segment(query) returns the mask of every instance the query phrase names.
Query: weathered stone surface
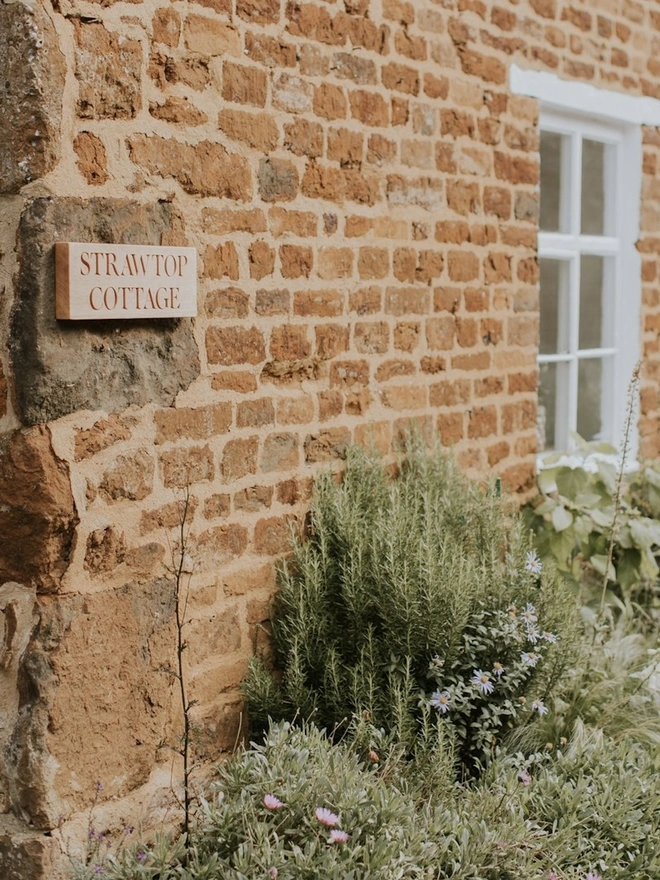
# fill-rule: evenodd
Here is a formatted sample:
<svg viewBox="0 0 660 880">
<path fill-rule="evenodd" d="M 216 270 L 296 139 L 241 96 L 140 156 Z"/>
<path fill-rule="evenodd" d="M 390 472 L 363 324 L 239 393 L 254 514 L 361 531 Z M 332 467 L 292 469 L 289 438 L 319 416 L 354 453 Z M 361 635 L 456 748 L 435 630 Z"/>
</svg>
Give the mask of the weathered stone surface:
<svg viewBox="0 0 660 880">
<path fill-rule="evenodd" d="M 56 841 L 20 822 L 14 816 L 1 816 L 0 821 L 0 876 L 5 880 L 56 880 L 55 864 L 59 848 Z M 58 871 L 57 880 L 62 876 Z"/>
<path fill-rule="evenodd" d="M 106 118 L 119 119 L 134 118 L 141 106 L 140 83 L 142 60 L 142 48 L 139 42 L 109 31 L 99 22 L 81 19 L 74 19 L 77 48 L 76 57 L 76 71 L 79 84 L 78 115 L 84 118 Z"/>
<path fill-rule="evenodd" d="M 25 425 L 33 425 L 84 409 L 120 412 L 132 404 L 141 405 L 152 401 L 169 407 L 180 390 L 187 387 L 199 372 L 199 359 L 189 320 L 64 322 L 54 319 L 54 267 L 53 244 L 57 241 L 89 241 L 159 245 L 177 219 L 171 204 L 163 201 L 149 206 L 118 199 L 37 198 L 28 203 L 21 218 L 18 240 L 19 267 L 9 342 L 15 380 L 17 416 Z"/>
<path fill-rule="evenodd" d="M 169 725 L 172 717 L 172 676 L 165 671 L 174 662 L 174 583 L 164 577 L 145 583 L 132 582 L 120 588 L 85 596 L 66 596 L 54 602 L 47 597 L 38 602 L 39 621 L 23 655 L 18 675 L 20 698 L 18 714 L 5 753 L 9 758 L 4 767 L 12 809 L 39 829 L 53 829 L 60 818 L 98 802 L 124 795 L 148 779 L 162 741 L 174 743 L 176 730 Z M 95 789 L 98 781 L 104 786 L 101 794 Z"/>
<path fill-rule="evenodd" d="M 76 526 L 79 522 L 71 489 L 68 468 L 54 453 L 49 432 L 44 426 L 24 431 L 18 431 L 0 440 L 0 532 L 3 537 L 0 547 L 0 582 L 13 580 L 36 586 L 39 592 L 55 592 L 69 563 Z"/>
<path fill-rule="evenodd" d="M 15 2 L 0 4 L 0 112 L 3 130 L 0 140 L 0 193 L 16 193 L 26 183 L 43 176 L 53 168 L 60 155 L 60 130 L 61 110 L 65 76 L 65 66 L 53 24 L 42 5 Z"/>
<path fill-rule="evenodd" d="M 95 134 L 88 132 L 80 132 L 73 141 L 73 148 L 77 155 L 77 165 L 81 174 L 90 185 L 102 185 L 108 180 L 106 151 L 103 142 Z"/>
</svg>

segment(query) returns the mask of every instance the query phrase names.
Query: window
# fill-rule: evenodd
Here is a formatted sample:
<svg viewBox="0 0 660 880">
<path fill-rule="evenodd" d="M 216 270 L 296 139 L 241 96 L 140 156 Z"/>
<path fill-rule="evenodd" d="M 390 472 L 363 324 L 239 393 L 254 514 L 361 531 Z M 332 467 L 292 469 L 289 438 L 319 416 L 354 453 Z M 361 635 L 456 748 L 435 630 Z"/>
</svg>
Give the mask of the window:
<svg viewBox="0 0 660 880">
<path fill-rule="evenodd" d="M 588 440 L 603 440 L 620 446 L 625 419 L 628 384 L 640 354 L 641 330 L 640 320 L 641 264 L 635 245 L 639 234 L 639 204 L 641 184 L 641 123 L 659 124 L 660 102 L 597 89 L 587 84 L 563 81 L 551 74 L 520 70 L 514 66 L 511 71 L 512 92 L 540 98 L 540 214 L 538 243 L 540 274 L 539 414 L 539 452 L 570 449 L 574 431 Z M 636 454 L 636 436 L 630 452 Z"/>
</svg>

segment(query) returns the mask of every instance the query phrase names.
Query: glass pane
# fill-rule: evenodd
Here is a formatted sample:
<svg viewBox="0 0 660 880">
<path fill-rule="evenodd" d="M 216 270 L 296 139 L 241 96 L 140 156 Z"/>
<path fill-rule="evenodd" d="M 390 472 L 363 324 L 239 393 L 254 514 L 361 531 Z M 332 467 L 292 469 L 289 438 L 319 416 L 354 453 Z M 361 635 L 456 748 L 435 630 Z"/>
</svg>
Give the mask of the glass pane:
<svg viewBox="0 0 660 880">
<path fill-rule="evenodd" d="M 562 224 L 561 208 L 562 176 L 562 146 L 563 136 L 552 132 L 541 131 L 540 140 L 540 229 L 544 231 L 560 231 Z"/>
<path fill-rule="evenodd" d="M 577 433 L 587 441 L 602 439 L 602 361 L 598 359 L 586 359 L 578 362 L 578 394 Z"/>
<path fill-rule="evenodd" d="M 604 143 L 591 140 L 585 138 L 582 142 L 582 181 L 581 204 L 581 234 L 603 235 L 605 231 L 605 155 L 606 147 Z"/>
<path fill-rule="evenodd" d="M 540 274 L 540 354 L 553 354 L 567 351 L 567 319 L 568 263 L 564 261 L 543 258 L 539 260 Z"/>
<path fill-rule="evenodd" d="M 549 451 L 555 448 L 556 418 L 557 363 L 541 363 L 539 367 L 539 377 L 537 422 L 538 444 L 539 452 Z"/>
<path fill-rule="evenodd" d="M 606 344 L 603 329 L 605 308 L 604 307 L 604 281 L 605 259 L 599 256 L 583 255 L 581 259 L 580 290 L 579 349 L 597 348 Z"/>
</svg>

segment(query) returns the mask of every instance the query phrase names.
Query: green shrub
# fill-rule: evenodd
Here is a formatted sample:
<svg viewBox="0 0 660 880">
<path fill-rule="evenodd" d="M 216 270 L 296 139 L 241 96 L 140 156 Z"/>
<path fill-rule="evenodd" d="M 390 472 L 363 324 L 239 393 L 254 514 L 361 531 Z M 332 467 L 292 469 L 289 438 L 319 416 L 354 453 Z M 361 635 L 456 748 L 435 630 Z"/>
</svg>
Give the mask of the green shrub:
<svg viewBox="0 0 660 880">
<path fill-rule="evenodd" d="M 262 662 L 254 662 L 244 688 L 255 730 L 265 727 L 268 718 L 309 719 L 330 730 L 341 730 L 358 718 L 385 732 L 414 753 L 423 727 L 429 747 L 455 737 L 463 769 L 475 770 L 510 729 L 533 720 L 523 700 L 546 699 L 573 653 L 577 636 L 573 602 L 559 579 L 539 566 L 520 515 L 500 497 L 495 484 L 483 489 L 463 477 L 441 449 L 429 455 L 417 442 L 411 444 L 394 478 L 381 461 L 358 447 L 349 450 L 342 482 L 327 473 L 316 481 L 308 538 L 296 541 L 292 560 L 281 572 L 280 589 L 273 621 L 275 658 L 280 677 L 269 674 Z M 523 642 L 535 647 L 520 625 L 520 641 L 513 649 L 508 614 L 513 606 L 517 622 L 530 604 L 546 632 L 557 635 L 559 647 L 544 641 L 542 662 L 521 668 Z M 496 688 L 491 696 L 470 681 L 480 670 Z M 445 690 L 452 697 L 450 711 L 429 707 Z M 496 663 L 508 667 L 500 680 Z"/>
</svg>

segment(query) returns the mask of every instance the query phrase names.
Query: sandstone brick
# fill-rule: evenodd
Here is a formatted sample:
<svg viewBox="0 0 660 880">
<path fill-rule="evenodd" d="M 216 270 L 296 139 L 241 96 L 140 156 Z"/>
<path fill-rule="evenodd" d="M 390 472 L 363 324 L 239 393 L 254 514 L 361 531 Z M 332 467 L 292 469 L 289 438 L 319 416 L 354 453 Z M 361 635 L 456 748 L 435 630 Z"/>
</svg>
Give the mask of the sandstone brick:
<svg viewBox="0 0 660 880">
<path fill-rule="evenodd" d="M 414 140 L 410 139 L 404 139 L 401 144 L 401 160 L 403 164 L 409 167 L 425 169 L 433 169 L 435 165 L 434 150 L 433 145 L 430 141 L 418 139 Z"/>
<path fill-rule="evenodd" d="M 328 139 L 327 158 L 332 161 L 337 161 L 344 167 L 358 165 L 362 160 L 364 136 L 361 132 L 355 132 L 342 128 L 331 128 L 328 133 Z"/>
<path fill-rule="evenodd" d="M 453 315 L 458 309 L 461 297 L 461 288 L 450 286 L 437 287 L 433 291 L 433 310 L 436 312 L 451 312 Z M 464 292 L 469 295 L 469 290 Z M 466 308 L 470 310 L 467 305 L 466 303 Z"/>
<path fill-rule="evenodd" d="M 313 267 L 313 251 L 311 247 L 295 245 L 281 245 L 279 249 L 280 265 L 280 269 L 281 273 L 284 278 L 292 278 L 309 277 Z"/>
<path fill-rule="evenodd" d="M 225 493 L 216 493 L 204 500 L 203 510 L 203 514 L 206 519 L 226 518 L 230 513 L 230 496 Z"/>
<path fill-rule="evenodd" d="M 195 497 L 191 495 L 187 507 L 184 499 L 166 504 L 152 510 L 142 510 L 140 520 L 140 534 L 144 535 L 154 531 L 167 530 L 180 527 L 185 517 L 191 523 L 199 503 Z"/>
<path fill-rule="evenodd" d="M 233 242 L 229 241 L 217 246 L 207 245 L 204 254 L 204 273 L 205 277 L 213 279 L 219 279 L 226 276 L 233 280 L 238 280 L 239 274 L 239 265 L 238 254 L 235 246 Z"/>
<path fill-rule="evenodd" d="M 230 287 L 225 289 L 212 291 L 208 293 L 205 302 L 205 311 L 208 317 L 213 318 L 225 319 L 236 318 L 238 319 L 246 317 L 248 313 L 249 301 L 248 295 L 241 290 L 237 288 Z"/>
<path fill-rule="evenodd" d="M 495 175 L 498 179 L 505 180 L 516 185 L 523 183 L 537 185 L 539 176 L 539 166 L 536 160 L 512 155 L 496 151 L 494 156 L 495 166 Z"/>
<path fill-rule="evenodd" d="M 208 234 L 222 236 L 236 232 L 260 233 L 267 231 L 266 218 L 263 212 L 257 209 L 226 209 L 218 210 L 214 208 L 204 208 L 202 212 L 202 221 L 204 229 Z"/>
<path fill-rule="evenodd" d="M 273 273 L 275 264 L 275 250 L 263 241 L 255 241 L 250 246 L 249 251 L 250 277 L 259 280 Z"/>
<path fill-rule="evenodd" d="M 197 482 L 214 480 L 215 470 L 213 455 L 209 447 L 204 447 L 180 447 L 160 454 L 159 461 L 164 485 L 169 488 L 186 488 Z"/>
<path fill-rule="evenodd" d="M 339 427 L 327 429 L 316 434 L 307 435 L 304 442 L 305 461 L 309 463 L 327 461 L 343 457 L 350 440 L 350 433 L 347 428 Z"/>
<path fill-rule="evenodd" d="M 193 52 L 206 56 L 240 56 L 241 50 L 240 36 L 236 28 L 216 18 L 201 15 L 189 14 L 186 18 L 184 25 L 184 40 L 186 48 Z M 225 95 L 227 100 L 234 100 L 230 98 Z"/>
<path fill-rule="evenodd" d="M 273 86 L 273 102 L 274 106 L 289 113 L 299 113 L 312 111 L 313 106 L 314 89 L 312 85 L 299 77 L 291 74 L 282 73 Z"/>
<path fill-rule="evenodd" d="M 436 427 L 441 440 L 444 445 L 449 446 L 453 445 L 461 441 L 465 437 L 464 426 L 464 417 L 463 412 L 457 412 L 439 413 L 436 420 Z"/>
<path fill-rule="evenodd" d="M 192 127 L 200 125 L 206 122 L 208 118 L 205 113 L 197 108 L 186 98 L 169 97 L 164 103 L 160 104 L 150 101 L 149 108 L 150 115 L 158 119 L 173 123 Z"/>
<path fill-rule="evenodd" d="M 149 59 L 148 74 L 161 88 L 165 89 L 178 83 L 182 83 L 200 92 L 204 90 L 211 81 L 210 59 L 206 57 L 192 56 L 177 60 L 162 52 L 152 52 Z"/>
<path fill-rule="evenodd" d="M 311 352 L 311 345 L 308 339 L 306 326 L 286 324 L 281 326 L 273 328 L 269 346 L 271 357 L 277 360 L 295 360 L 308 357 Z"/>
<path fill-rule="evenodd" d="M 264 113 L 253 113 L 225 107 L 218 115 L 218 126 L 230 138 L 245 143 L 254 148 L 266 152 L 271 151 L 277 146 L 279 139 L 279 133 L 277 125 L 271 115 Z"/>
<path fill-rule="evenodd" d="M 409 288 L 387 287 L 385 297 L 385 313 L 397 316 L 402 316 L 406 314 L 427 314 L 430 309 L 430 295 L 427 289 L 413 287 Z"/>
<path fill-rule="evenodd" d="M 327 83 L 323 83 L 314 89 L 313 102 L 313 109 L 315 114 L 321 117 L 329 120 L 342 119 L 346 117 L 348 108 L 348 102 L 344 91 L 341 87 Z"/>
<path fill-rule="evenodd" d="M 115 464 L 104 473 L 99 488 L 102 495 L 113 501 L 124 499 L 139 501 L 147 497 L 153 489 L 154 463 L 153 459 L 144 448 L 131 456 L 118 456 Z"/>
<path fill-rule="evenodd" d="M 448 256 L 448 266 L 449 276 L 452 281 L 471 281 L 479 278 L 480 269 L 479 264 L 479 259 L 475 254 L 468 251 L 449 251 Z"/>
<path fill-rule="evenodd" d="M 76 461 L 81 461 L 93 456 L 120 441 L 129 439 L 131 435 L 129 424 L 118 415 L 111 415 L 107 418 L 99 419 L 90 429 L 78 429 L 75 436 L 74 455 Z"/>
<path fill-rule="evenodd" d="M 403 97 L 392 96 L 390 100 L 391 113 L 390 116 L 392 126 L 405 126 L 408 124 L 410 116 L 410 105 L 407 99 L 401 98 Z"/>
<path fill-rule="evenodd" d="M 394 41 L 394 46 L 396 51 L 405 57 L 418 61 L 426 60 L 427 56 L 427 44 L 424 37 L 413 35 L 405 28 L 401 28 L 396 31 Z"/>
<path fill-rule="evenodd" d="M 278 22 L 280 17 L 280 0 L 237 0 L 236 9 L 238 16 L 247 21 L 262 25 L 267 24 L 274 24 Z"/>
<path fill-rule="evenodd" d="M 213 374 L 211 378 L 211 386 L 213 390 L 235 392 L 239 394 L 243 394 L 250 393 L 256 390 L 256 378 L 253 373 L 245 371 L 235 371 L 231 370 Z"/>
<path fill-rule="evenodd" d="M 321 247 L 318 253 L 318 267 L 317 271 L 320 278 L 328 280 L 351 277 L 353 268 L 353 249 L 347 248 Z"/>
<path fill-rule="evenodd" d="M 236 200 L 246 200 L 251 197 L 252 189 L 250 170 L 246 159 L 229 153 L 222 145 L 206 141 L 193 145 L 185 144 L 174 139 L 142 135 L 136 135 L 128 139 L 131 160 L 153 174 L 176 179 L 186 192 L 197 195 L 225 197 Z"/>
<path fill-rule="evenodd" d="M 344 309 L 344 294 L 335 290 L 322 290 L 320 291 L 298 291 L 294 293 L 294 314 L 305 317 L 313 316 L 322 317 L 333 317 L 341 315 Z"/>
<path fill-rule="evenodd" d="M 356 385 L 367 385 L 369 381 L 369 364 L 366 360 L 348 361 L 350 360 L 342 361 L 337 360 L 331 364 L 330 373 L 330 388 L 349 388 Z"/>
<path fill-rule="evenodd" d="M 282 385 L 293 383 L 297 384 L 307 380 L 318 380 L 320 372 L 320 361 L 315 356 L 291 361 L 272 361 L 265 364 L 261 373 L 261 382 L 271 382 Z"/>
<path fill-rule="evenodd" d="M 126 555 L 126 546 L 124 534 L 118 532 L 110 526 L 95 530 L 88 535 L 84 563 L 84 568 L 94 577 L 112 571 L 124 562 Z"/>
<path fill-rule="evenodd" d="M 229 440 L 225 445 L 222 455 L 221 470 L 224 481 L 230 483 L 247 475 L 256 473 L 258 448 L 259 444 L 257 436 Z"/>
<path fill-rule="evenodd" d="M 261 460 L 260 468 L 262 472 L 269 472 L 289 470 L 299 466 L 299 439 L 297 435 L 292 433 L 275 433 L 267 436 L 265 440 Z"/>
<path fill-rule="evenodd" d="M 323 324 L 315 326 L 315 349 L 317 357 L 321 359 L 326 360 L 336 357 L 337 355 L 347 351 L 349 347 L 349 328 L 345 326 L 334 324 Z"/>
<path fill-rule="evenodd" d="M 196 554 L 206 570 L 218 570 L 243 554 L 247 548 L 248 536 L 246 528 L 239 524 L 231 523 L 210 529 L 199 536 L 196 547 Z M 216 654 L 222 650 L 236 650 L 240 645 L 240 625 L 235 610 L 225 609 L 222 616 L 226 620 L 220 628 L 217 621 L 213 620 L 208 621 L 198 620 L 196 627 L 191 626 L 188 637 L 195 648 L 192 656 L 198 663 L 206 656 Z"/>
<path fill-rule="evenodd" d="M 259 68 L 225 61 L 223 65 L 222 96 L 227 101 L 254 105 L 260 107 L 265 107 L 267 92 L 267 77 L 265 72 Z"/>
<path fill-rule="evenodd" d="M 483 351 L 479 352 L 466 354 L 453 355 L 451 359 L 451 365 L 454 369 L 467 371 L 476 370 L 485 370 L 490 368 L 491 364 L 491 358 L 488 351 Z"/>
<path fill-rule="evenodd" d="M 207 329 L 206 338 L 206 346 L 208 359 L 211 364 L 228 366 L 236 364 L 257 364 L 265 359 L 265 344 L 262 332 L 256 327 L 247 328 L 242 326 L 228 327 L 218 327 L 212 326 Z"/>
<path fill-rule="evenodd" d="M 536 427 L 537 408 L 536 400 L 522 400 L 517 402 L 509 404 L 502 405 L 502 429 L 505 434 L 509 434 Z"/>
<path fill-rule="evenodd" d="M 507 341 L 509 345 L 516 346 L 521 346 L 538 345 L 539 324 L 537 316 L 517 315 L 508 318 L 507 327 Z"/>
<path fill-rule="evenodd" d="M 497 410 L 495 406 L 488 405 L 486 406 L 474 407 L 468 414 L 468 438 L 473 439 L 482 438 L 497 433 Z"/>
<path fill-rule="evenodd" d="M 267 509 L 271 506 L 274 490 L 272 486 L 250 486 L 234 494 L 234 506 L 236 510 L 252 512 L 258 512 Z"/>
<path fill-rule="evenodd" d="M 389 254 L 387 249 L 372 247 L 361 247 L 359 251 L 357 267 L 360 279 L 378 279 L 386 277 L 389 273 Z"/>
<path fill-rule="evenodd" d="M 162 8 L 157 10 L 152 20 L 152 30 L 154 42 L 161 43 L 170 47 L 175 47 L 178 45 L 181 33 L 181 20 L 177 11 L 171 8 Z"/>
<path fill-rule="evenodd" d="M 480 197 L 478 184 L 464 180 L 457 179 L 447 181 L 446 189 L 447 201 L 448 207 L 454 211 L 461 214 L 465 215 L 478 212 L 480 205 Z"/>
<path fill-rule="evenodd" d="M 527 392 L 537 392 L 538 373 L 535 369 L 532 373 L 516 373 L 510 374 L 507 378 L 507 386 L 509 394 L 517 394 Z"/>
<path fill-rule="evenodd" d="M 405 385 L 403 386 L 389 386 L 381 390 L 382 403 L 387 407 L 399 411 L 422 409 L 426 408 L 428 404 L 427 390 L 424 386 Z"/>
<path fill-rule="evenodd" d="M 124 38 L 117 33 L 109 31 L 99 22 L 74 19 L 76 46 L 76 69 L 78 84 L 77 112 L 82 118 L 103 119 L 133 119 L 141 108 L 140 83 L 142 60 L 142 47 L 138 41 Z"/>
<path fill-rule="evenodd" d="M 294 479 L 293 478 L 281 482 L 277 485 L 276 490 L 277 500 L 283 504 L 292 505 L 307 501 L 311 498 L 313 489 L 313 482 L 312 478 Z"/>
<path fill-rule="evenodd" d="M 323 152 L 323 127 L 318 123 L 301 118 L 284 126 L 284 146 L 296 155 L 314 158 L 321 156 Z"/>
<path fill-rule="evenodd" d="M 245 53 L 248 58 L 257 63 L 269 68 L 296 67 L 296 47 L 282 39 L 263 34 L 248 32 L 245 36 Z"/>
<path fill-rule="evenodd" d="M 371 164 L 380 165 L 393 163 L 396 157 L 397 147 L 395 142 L 379 134 L 373 134 L 368 137 L 367 148 L 366 161 Z"/>
<path fill-rule="evenodd" d="M 203 407 L 160 410 L 154 414 L 154 421 L 156 428 L 155 444 L 160 444 L 175 441 L 182 437 L 194 440 L 206 439 L 227 432 L 232 424 L 232 408 L 230 403 L 220 403 Z"/>
<path fill-rule="evenodd" d="M 80 132 L 73 141 L 73 148 L 77 155 L 77 167 L 89 185 L 102 185 L 108 180 L 107 159 L 104 143 L 97 136 L 89 132 Z"/>
<path fill-rule="evenodd" d="M 460 244 L 469 240 L 469 225 L 464 221 L 437 221 L 435 228 L 435 236 L 436 240 L 443 243 Z"/>
<path fill-rule="evenodd" d="M 493 214 L 499 218 L 505 220 L 510 219 L 512 204 L 511 191 L 503 187 L 487 187 L 484 188 L 483 201 L 484 211 L 489 214 Z"/>
<path fill-rule="evenodd" d="M 278 424 L 286 425 L 291 424 L 306 424 L 312 421 L 314 417 L 314 402 L 312 397 L 308 395 L 296 395 L 298 396 L 282 398 L 277 401 L 277 420 Z"/>
<path fill-rule="evenodd" d="M 408 321 L 406 322 L 398 322 L 395 326 L 393 333 L 393 337 L 394 349 L 410 353 L 419 345 L 421 328 L 419 322 Z"/>
<path fill-rule="evenodd" d="M 258 173 L 259 193 L 262 199 L 267 202 L 276 201 L 289 201 L 295 198 L 298 192 L 299 184 L 297 169 L 291 161 L 269 157 L 260 159 Z"/>
<path fill-rule="evenodd" d="M 236 422 L 237 428 L 256 427 L 260 427 L 274 424 L 274 407 L 271 398 L 258 398 L 260 399 L 248 400 L 239 402 L 237 406 Z"/>
<path fill-rule="evenodd" d="M 385 88 L 416 96 L 419 94 L 420 86 L 419 74 L 415 69 L 399 63 L 391 62 L 383 67 L 381 73 L 382 82 Z"/>
<path fill-rule="evenodd" d="M 346 194 L 346 185 L 344 173 L 342 169 L 312 161 L 307 166 L 305 170 L 301 189 L 303 195 L 314 199 L 319 198 L 340 203 L 344 201 Z"/>
<path fill-rule="evenodd" d="M 354 53 L 335 53 L 332 58 L 331 68 L 337 77 L 349 79 L 360 85 L 376 84 L 376 66 L 373 60 Z"/>
<path fill-rule="evenodd" d="M 452 380 L 446 379 L 439 383 L 431 385 L 429 389 L 429 401 L 432 406 L 455 406 L 469 402 L 471 394 L 471 384 L 469 380 L 461 379 L 456 379 Z"/>
<path fill-rule="evenodd" d="M 409 179 L 396 175 L 387 175 L 387 200 L 392 205 L 416 205 L 429 210 L 437 210 L 442 207 L 443 199 L 443 184 L 441 180 L 427 177 L 423 178 Z"/>
<path fill-rule="evenodd" d="M 484 279 L 487 284 L 495 284 L 510 281 L 512 281 L 511 258 L 508 254 L 500 252 L 490 252 L 483 261 L 484 273 Z"/>
<path fill-rule="evenodd" d="M 449 350 L 453 348 L 456 337 L 456 318 L 452 315 L 445 315 L 427 319 L 425 325 L 426 340 L 429 348 L 434 351 L 441 350 Z"/>
<path fill-rule="evenodd" d="M 389 360 L 380 364 L 376 371 L 375 377 L 377 382 L 386 382 L 394 378 L 413 375 L 415 372 L 415 366 L 413 362 L 408 360 Z"/>
<path fill-rule="evenodd" d="M 304 237 L 313 237 L 317 235 L 318 219 L 315 213 L 307 211 L 299 211 L 289 210 L 279 207 L 272 207 L 269 211 L 269 223 L 272 234 L 277 237 L 290 233 L 297 236 Z"/>
<path fill-rule="evenodd" d="M 255 527 L 254 536 L 254 544 L 255 552 L 261 555 L 275 556 L 289 552 L 291 548 L 291 529 L 296 519 L 288 515 L 280 517 L 272 517 L 258 521 Z"/>
<path fill-rule="evenodd" d="M 319 413 L 319 421 L 324 422 L 332 419 L 341 414 L 343 409 L 343 396 L 342 392 L 336 390 L 320 392 L 317 396 Z"/>
<path fill-rule="evenodd" d="M 360 322 L 356 323 L 354 331 L 354 343 L 358 352 L 365 354 L 381 354 L 386 352 L 389 347 L 390 329 L 388 323 L 382 322 Z"/>
<path fill-rule="evenodd" d="M 361 90 L 350 91 L 349 99 L 352 117 L 365 125 L 377 127 L 386 127 L 389 122 L 389 109 L 386 102 L 380 93 Z"/>
</svg>

